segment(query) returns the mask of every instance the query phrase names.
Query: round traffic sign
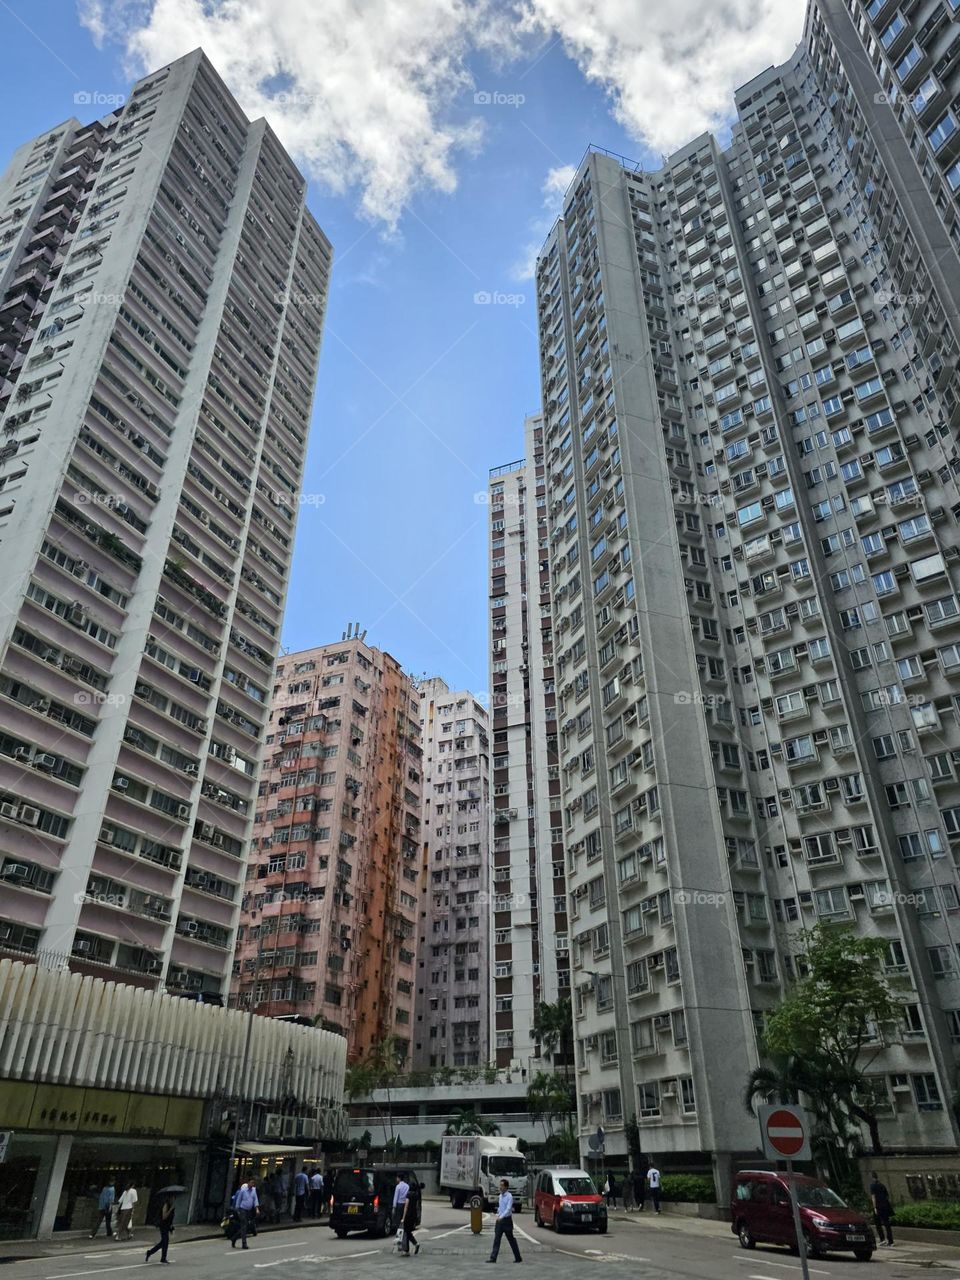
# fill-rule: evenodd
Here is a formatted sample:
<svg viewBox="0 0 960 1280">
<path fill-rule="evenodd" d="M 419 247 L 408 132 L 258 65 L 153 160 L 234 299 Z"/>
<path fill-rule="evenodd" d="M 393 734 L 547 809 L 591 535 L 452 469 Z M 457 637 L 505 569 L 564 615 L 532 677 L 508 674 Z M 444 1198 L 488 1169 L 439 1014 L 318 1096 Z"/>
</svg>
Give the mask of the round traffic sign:
<svg viewBox="0 0 960 1280">
<path fill-rule="evenodd" d="M 773 1110 L 766 1120 L 766 1133 L 770 1146 L 785 1159 L 794 1156 L 805 1146 L 805 1135 L 802 1120 L 792 1111 L 783 1109 Z"/>
</svg>

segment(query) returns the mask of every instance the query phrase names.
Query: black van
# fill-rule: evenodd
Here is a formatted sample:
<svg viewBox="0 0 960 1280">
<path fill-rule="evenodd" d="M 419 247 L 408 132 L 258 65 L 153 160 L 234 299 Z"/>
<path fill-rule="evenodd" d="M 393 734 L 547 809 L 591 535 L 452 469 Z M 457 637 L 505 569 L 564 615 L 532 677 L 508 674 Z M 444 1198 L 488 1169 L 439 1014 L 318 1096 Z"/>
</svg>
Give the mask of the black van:
<svg viewBox="0 0 960 1280">
<path fill-rule="evenodd" d="M 412 1170 L 401 1166 L 352 1166 L 334 1167 L 329 1171 L 332 1178 L 330 1227 L 340 1239 L 352 1232 L 366 1231 L 375 1236 L 386 1236 L 391 1230 L 391 1215 L 398 1174 L 410 1185 L 413 1178 Z"/>
</svg>

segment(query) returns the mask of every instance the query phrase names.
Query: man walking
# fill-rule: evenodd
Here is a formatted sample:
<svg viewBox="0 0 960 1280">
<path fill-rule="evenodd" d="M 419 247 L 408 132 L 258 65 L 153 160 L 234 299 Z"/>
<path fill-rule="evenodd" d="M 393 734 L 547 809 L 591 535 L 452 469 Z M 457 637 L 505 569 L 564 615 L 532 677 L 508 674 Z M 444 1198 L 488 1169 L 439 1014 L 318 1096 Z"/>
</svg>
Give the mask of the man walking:
<svg viewBox="0 0 960 1280">
<path fill-rule="evenodd" d="M 315 1167 L 310 1179 L 311 1211 L 311 1216 L 316 1217 L 320 1217 L 322 1210 L 322 1205 L 324 1181 L 319 1169 Z"/>
<path fill-rule="evenodd" d="M 645 1175 L 638 1169 L 634 1171 L 631 1179 L 636 1207 L 638 1211 L 643 1211 L 646 1188 Z"/>
<path fill-rule="evenodd" d="M 305 1170 L 301 1167 L 294 1179 L 294 1209 L 293 1220 L 297 1222 L 302 1221 L 309 1185 L 309 1179 Z"/>
<path fill-rule="evenodd" d="M 115 1188 L 113 1184 L 107 1182 L 101 1189 L 98 1200 L 98 1217 L 90 1236 L 92 1240 L 97 1234 L 102 1221 L 105 1225 L 107 1237 L 113 1237 L 112 1224 L 112 1217 L 115 1200 Z"/>
<path fill-rule="evenodd" d="M 882 1246 L 892 1247 L 894 1243 L 891 1226 L 893 1215 L 893 1209 L 886 1186 L 880 1182 L 877 1171 L 872 1171 L 869 1192 L 873 1208 L 878 1237 L 878 1243 Z"/>
<path fill-rule="evenodd" d="M 118 1214 L 117 1235 L 118 1239 L 133 1239 L 132 1220 L 134 1209 L 138 1199 L 138 1194 L 132 1181 L 127 1183 L 118 1202 Z"/>
<path fill-rule="evenodd" d="M 655 1213 L 660 1214 L 661 1175 L 656 1165 L 652 1163 L 647 1171 L 646 1178 L 647 1185 L 650 1191 Z"/>
<path fill-rule="evenodd" d="M 391 1217 L 391 1230 L 396 1231 L 399 1227 L 403 1217 L 407 1198 L 409 1194 L 410 1186 L 399 1172 L 396 1176 L 396 1185 L 392 1204 Z"/>
<path fill-rule="evenodd" d="M 260 1205 L 254 1179 L 250 1178 L 247 1182 L 241 1185 L 236 1194 L 234 1204 L 240 1226 L 240 1236 L 243 1250 L 248 1249 L 247 1238 L 248 1230 L 252 1225 L 255 1233 L 255 1217 Z M 232 1247 L 236 1246 L 235 1238 L 232 1242 Z"/>
<path fill-rule="evenodd" d="M 523 1261 L 514 1235 L 513 1218 L 513 1212 L 514 1204 L 508 1181 L 506 1178 L 500 1180 L 500 1194 L 495 1229 L 493 1248 L 487 1262 L 496 1263 L 502 1239 L 506 1237 L 512 1250 L 515 1264 Z"/>
<path fill-rule="evenodd" d="M 410 1245 L 413 1244 L 415 1254 L 419 1253 L 420 1247 L 414 1233 L 421 1220 L 422 1192 L 422 1186 L 414 1175 L 405 1204 L 402 1222 L 403 1234 L 399 1248 L 402 1256 L 410 1256 Z"/>
</svg>

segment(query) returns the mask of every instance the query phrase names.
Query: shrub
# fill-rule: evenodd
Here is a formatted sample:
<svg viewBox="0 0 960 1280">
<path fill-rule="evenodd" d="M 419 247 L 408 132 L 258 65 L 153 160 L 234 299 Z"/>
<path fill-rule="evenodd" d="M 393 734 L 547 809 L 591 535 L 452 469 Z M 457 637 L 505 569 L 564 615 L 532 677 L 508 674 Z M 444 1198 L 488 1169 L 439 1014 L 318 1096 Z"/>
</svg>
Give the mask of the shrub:
<svg viewBox="0 0 960 1280">
<path fill-rule="evenodd" d="M 689 1174 L 666 1174 L 662 1176 L 661 1198 L 666 1201 L 678 1201 L 705 1203 L 716 1203 L 716 1192 L 712 1178 L 708 1176 Z"/>
<path fill-rule="evenodd" d="M 954 1202 L 922 1201 L 895 1206 L 895 1225 L 909 1227 L 960 1230 L 960 1203 Z"/>
</svg>

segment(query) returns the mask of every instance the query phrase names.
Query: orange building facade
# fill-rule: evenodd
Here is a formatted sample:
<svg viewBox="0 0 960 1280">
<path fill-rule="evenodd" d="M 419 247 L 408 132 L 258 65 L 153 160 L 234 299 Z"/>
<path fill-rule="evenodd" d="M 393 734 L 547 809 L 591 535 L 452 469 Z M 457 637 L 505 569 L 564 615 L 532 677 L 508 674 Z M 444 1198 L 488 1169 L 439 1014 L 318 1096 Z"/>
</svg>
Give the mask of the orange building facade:
<svg viewBox="0 0 960 1280">
<path fill-rule="evenodd" d="M 413 1026 L 421 791 L 420 700 L 416 684 L 390 655 L 365 643 L 363 636 L 349 629 L 342 641 L 284 656 L 278 667 L 234 966 L 231 1002 L 267 1016 L 305 1016 L 347 1037 L 349 1060 L 361 1059 L 375 1043 L 394 1036 L 398 1055 L 408 1057 Z"/>
</svg>

